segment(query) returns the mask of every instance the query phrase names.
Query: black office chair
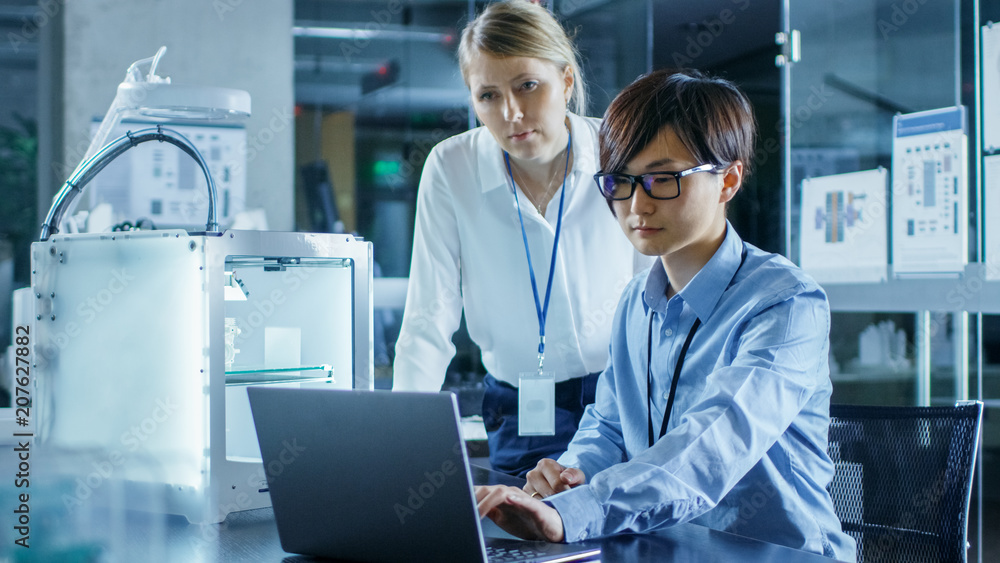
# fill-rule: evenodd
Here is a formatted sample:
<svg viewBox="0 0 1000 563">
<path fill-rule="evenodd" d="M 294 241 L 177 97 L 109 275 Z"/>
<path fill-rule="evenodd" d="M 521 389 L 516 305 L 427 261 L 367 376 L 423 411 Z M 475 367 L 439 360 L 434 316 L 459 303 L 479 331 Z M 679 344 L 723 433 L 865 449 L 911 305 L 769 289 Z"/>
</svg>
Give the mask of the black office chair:
<svg viewBox="0 0 1000 563">
<path fill-rule="evenodd" d="M 983 407 L 982 402 L 962 402 L 953 407 L 894 407 L 851 405 L 831 405 L 828 453 L 835 463 L 835 475 L 829 490 L 844 531 L 857 541 L 859 563 L 924 561 L 966 562 L 968 510 Z"/>
</svg>

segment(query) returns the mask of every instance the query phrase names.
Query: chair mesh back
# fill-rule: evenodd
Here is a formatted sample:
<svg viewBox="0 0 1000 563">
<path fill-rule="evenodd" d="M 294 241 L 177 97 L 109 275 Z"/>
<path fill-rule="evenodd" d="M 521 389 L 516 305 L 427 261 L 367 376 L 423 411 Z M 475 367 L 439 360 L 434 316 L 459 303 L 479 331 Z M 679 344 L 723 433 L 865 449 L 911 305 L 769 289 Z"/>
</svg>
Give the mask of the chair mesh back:
<svg viewBox="0 0 1000 563">
<path fill-rule="evenodd" d="M 844 531 L 857 540 L 859 562 L 948 561 L 966 561 L 967 516 L 982 404 L 974 403 L 951 407 L 878 407 L 854 405 L 831 405 L 831 420 L 828 451 L 835 465 L 835 475 L 829 490 Z"/>
</svg>

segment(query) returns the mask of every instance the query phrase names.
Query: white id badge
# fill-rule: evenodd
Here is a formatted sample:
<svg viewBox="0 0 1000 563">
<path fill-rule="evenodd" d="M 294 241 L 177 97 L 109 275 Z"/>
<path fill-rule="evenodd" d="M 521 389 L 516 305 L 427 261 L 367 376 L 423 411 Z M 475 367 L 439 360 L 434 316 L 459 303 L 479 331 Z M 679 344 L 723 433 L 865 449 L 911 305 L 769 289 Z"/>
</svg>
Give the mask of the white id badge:
<svg viewBox="0 0 1000 563">
<path fill-rule="evenodd" d="M 555 384 L 553 372 L 522 372 L 519 377 L 518 414 L 519 436 L 554 436 L 555 416 Z"/>
</svg>

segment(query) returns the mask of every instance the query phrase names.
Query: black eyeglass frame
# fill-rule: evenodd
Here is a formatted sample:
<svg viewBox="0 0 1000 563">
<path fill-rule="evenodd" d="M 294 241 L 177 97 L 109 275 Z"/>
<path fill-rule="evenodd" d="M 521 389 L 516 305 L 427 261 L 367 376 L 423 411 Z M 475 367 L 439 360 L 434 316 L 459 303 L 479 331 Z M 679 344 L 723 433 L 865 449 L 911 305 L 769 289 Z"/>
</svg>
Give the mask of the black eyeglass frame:
<svg viewBox="0 0 1000 563">
<path fill-rule="evenodd" d="M 602 195 L 606 199 L 617 201 L 623 201 L 631 199 L 635 192 L 637 182 L 641 185 L 647 196 L 657 200 L 668 200 L 677 198 L 681 196 L 680 179 L 689 175 L 701 172 L 715 172 L 720 168 L 710 163 L 706 163 L 681 171 L 656 171 L 638 175 L 632 175 L 620 172 L 611 173 L 602 171 L 597 172 L 593 177 Z M 677 185 L 677 194 L 669 197 L 657 197 L 651 194 L 652 189 L 645 183 L 644 178 L 653 177 L 658 175 L 666 175 L 673 176 Z M 606 193 L 602 184 L 601 179 L 608 176 L 614 176 L 629 179 L 632 186 L 627 197 L 614 198 Z"/>
</svg>

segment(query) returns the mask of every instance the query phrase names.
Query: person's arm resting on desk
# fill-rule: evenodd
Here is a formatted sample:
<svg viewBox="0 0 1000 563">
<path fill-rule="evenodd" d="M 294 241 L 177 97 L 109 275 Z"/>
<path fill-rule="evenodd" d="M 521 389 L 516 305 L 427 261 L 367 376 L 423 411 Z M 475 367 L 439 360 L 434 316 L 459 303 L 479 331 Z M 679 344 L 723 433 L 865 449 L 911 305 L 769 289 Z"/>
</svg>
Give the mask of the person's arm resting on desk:
<svg viewBox="0 0 1000 563">
<path fill-rule="evenodd" d="M 547 500 L 562 514 L 567 542 L 624 531 L 644 531 L 693 519 L 715 507 L 764 456 L 789 427 L 820 382 L 818 365 L 825 357 L 825 331 L 817 330 L 816 322 L 823 322 L 826 304 L 821 294 L 808 294 L 770 307 L 753 317 L 742 332 L 732 364 L 713 371 L 707 378 L 704 390 L 687 411 L 674 410 L 680 422 L 651 448 L 636 452 L 630 460 L 595 473 L 588 484 Z M 592 429 L 601 425 L 589 410 L 581 424 L 581 432 L 558 462 L 565 466 L 585 466 L 587 459 L 604 448 L 600 432 Z M 599 398 L 612 383 L 602 378 Z"/>
</svg>

